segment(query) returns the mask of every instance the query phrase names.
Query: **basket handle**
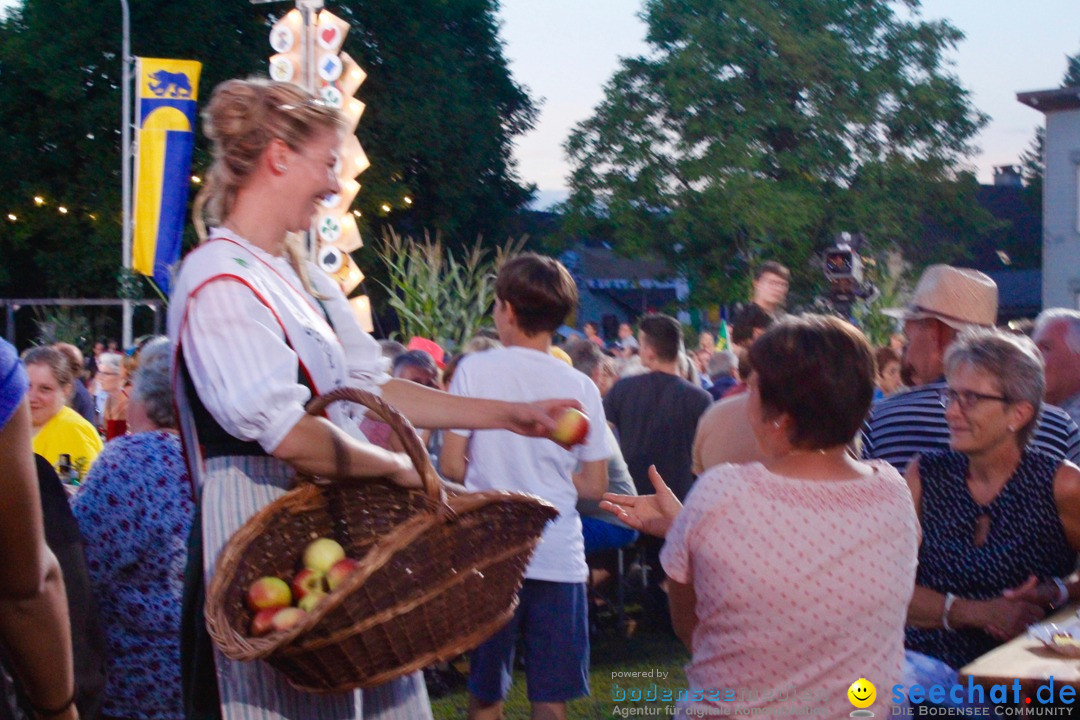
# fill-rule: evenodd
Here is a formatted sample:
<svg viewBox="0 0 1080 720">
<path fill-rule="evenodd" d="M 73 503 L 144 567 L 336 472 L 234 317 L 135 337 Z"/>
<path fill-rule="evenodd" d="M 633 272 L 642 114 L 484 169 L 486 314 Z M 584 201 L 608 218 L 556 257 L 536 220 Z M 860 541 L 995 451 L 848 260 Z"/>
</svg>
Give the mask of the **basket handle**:
<svg viewBox="0 0 1080 720">
<path fill-rule="evenodd" d="M 422 480 L 424 493 L 437 503 L 440 515 L 450 512 L 442 482 L 433 467 L 426 449 L 421 443 L 419 437 L 411 423 L 396 409 L 380 397 L 367 391 L 351 387 L 341 387 L 321 395 L 309 402 L 306 409 L 309 415 L 320 415 L 329 404 L 340 400 L 344 400 L 362 405 L 373 411 L 382 421 L 386 423 L 402 442 L 405 452 L 409 457 Z"/>
</svg>

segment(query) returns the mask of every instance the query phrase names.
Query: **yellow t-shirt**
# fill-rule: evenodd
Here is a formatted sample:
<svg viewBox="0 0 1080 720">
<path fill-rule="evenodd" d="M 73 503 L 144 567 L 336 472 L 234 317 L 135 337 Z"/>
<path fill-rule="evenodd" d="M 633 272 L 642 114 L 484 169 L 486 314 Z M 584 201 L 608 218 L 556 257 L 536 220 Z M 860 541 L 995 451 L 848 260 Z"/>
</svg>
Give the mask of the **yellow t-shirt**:
<svg viewBox="0 0 1080 720">
<path fill-rule="evenodd" d="M 566 351 L 559 347 L 554 345 L 550 347 L 549 352 L 552 356 L 561 360 L 572 366 L 572 359 Z"/>
<path fill-rule="evenodd" d="M 80 469 L 80 477 L 85 477 L 91 465 L 103 448 L 102 440 L 94 426 L 69 407 L 65 406 L 37 432 L 33 439 L 32 446 L 34 452 L 42 456 L 55 467 L 61 453 L 69 453 L 73 465 Z"/>
</svg>

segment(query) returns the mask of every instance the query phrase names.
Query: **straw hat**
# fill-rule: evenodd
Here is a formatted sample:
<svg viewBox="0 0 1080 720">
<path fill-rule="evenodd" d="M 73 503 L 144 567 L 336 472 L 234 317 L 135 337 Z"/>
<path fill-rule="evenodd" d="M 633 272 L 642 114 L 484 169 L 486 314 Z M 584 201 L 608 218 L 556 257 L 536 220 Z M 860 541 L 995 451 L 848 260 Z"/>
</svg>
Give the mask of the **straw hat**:
<svg viewBox="0 0 1080 720">
<path fill-rule="evenodd" d="M 936 319 L 958 330 L 973 326 L 991 327 L 996 323 L 998 304 L 998 291 L 995 283 L 988 275 L 975 270 L 939 264 L 927 267 L 921 276 L 912 299 L 907 307 L 882 310 L 885 315 L 903 320 Z"/>
</svg>

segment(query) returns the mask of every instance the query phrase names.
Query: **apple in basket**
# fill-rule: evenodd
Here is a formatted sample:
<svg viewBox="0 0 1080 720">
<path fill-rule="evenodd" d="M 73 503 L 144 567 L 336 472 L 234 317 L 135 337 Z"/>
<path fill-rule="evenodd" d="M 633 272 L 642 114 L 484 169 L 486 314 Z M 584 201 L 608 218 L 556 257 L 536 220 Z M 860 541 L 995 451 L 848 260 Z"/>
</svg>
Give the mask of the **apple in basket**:
<svg viewBox="0 0 1080 720">
<path fill-rule="evenodd" d="M 251 636 L 260 636 L 268 634 L 273 628 L 273 618 L 282 608 L 269 608 L 258 611 L 253 618 L 251 625 Z"/>
<path fill-rule="evenodd" d="M 326 595 L 326 592 L 313 592 L 306 595 L 298 601 L 297 608 L 309 613 Z"/>
<path fill-rule="evenodd" d="M 305 611 L 296 607 L 287 607 L 278 610 L 273 617 L 272 622 L 272 627 L 274 631 L 283 631 L 291 628 L 301 621 L 306 615 Z"/>
<path fill-rule="evenodd" d="M 583 442 L 589 430 L 589 417 L 582 412 L 574 408 L 568 408 L 557 420 L 555 429 L 551 433 L 551 439 L 566 446 L 572 446 Z"/>
<path fill-rule="evenodd" d="M 330 591 L 333 591 L 345 581 L 347 577 L 359 567 L 359 562 L 350 558 L 343 558 L 337 562 L 331 567 L 326 576 L 327 584 Z"/>
<path fill-rule="evenodd" d="M 289 606 L 292 601 L 292 595 L 288 584 L 279 578 L 270 576 L 264 576 L 252 583 L 248 590 L 247 601 L 249 608 L 254 611 L 275 608 L 281 608 Z"/>
<path fill-rule="evenodd" d="M 329 538 L 320 538 L 310 543 L 306 548 L 303 555 L 303 564 L 306 568 L 322 574 L 327 573 L 334 564 L 345 557 L 345 551 L 339 543 Z"/>
<path fill-rule="evenodd" d="M 325 593 L 324 579 L 324 574 L 308 568 L 304 568 L 295 576 L 292 582 L 292 588 L 293 596 L 298 600 L 302 600 L 309 595 L 314 594 L 321 594 Z"/>
</svg>

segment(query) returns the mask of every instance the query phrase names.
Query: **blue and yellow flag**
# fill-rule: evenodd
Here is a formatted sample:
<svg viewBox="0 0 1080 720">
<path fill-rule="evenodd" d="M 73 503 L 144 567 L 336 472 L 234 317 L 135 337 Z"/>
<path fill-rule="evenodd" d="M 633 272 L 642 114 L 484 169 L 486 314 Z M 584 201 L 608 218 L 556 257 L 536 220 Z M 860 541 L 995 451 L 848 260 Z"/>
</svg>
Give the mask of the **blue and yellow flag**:
<svg viewBox="0 0 1080 720">
<path fill-rule="evenodd" d="M 197 95 L 201 64 L 195 61 L 147 58 L 137 58 L 136 129 L 137 147 L 135 165 L 134 201 L 133 270 L 151 277 L 164 294 L 168 296 L 172 269 L 179 260 L 190 178 L 190 169 L 197 117 Z"/>
</svg>

